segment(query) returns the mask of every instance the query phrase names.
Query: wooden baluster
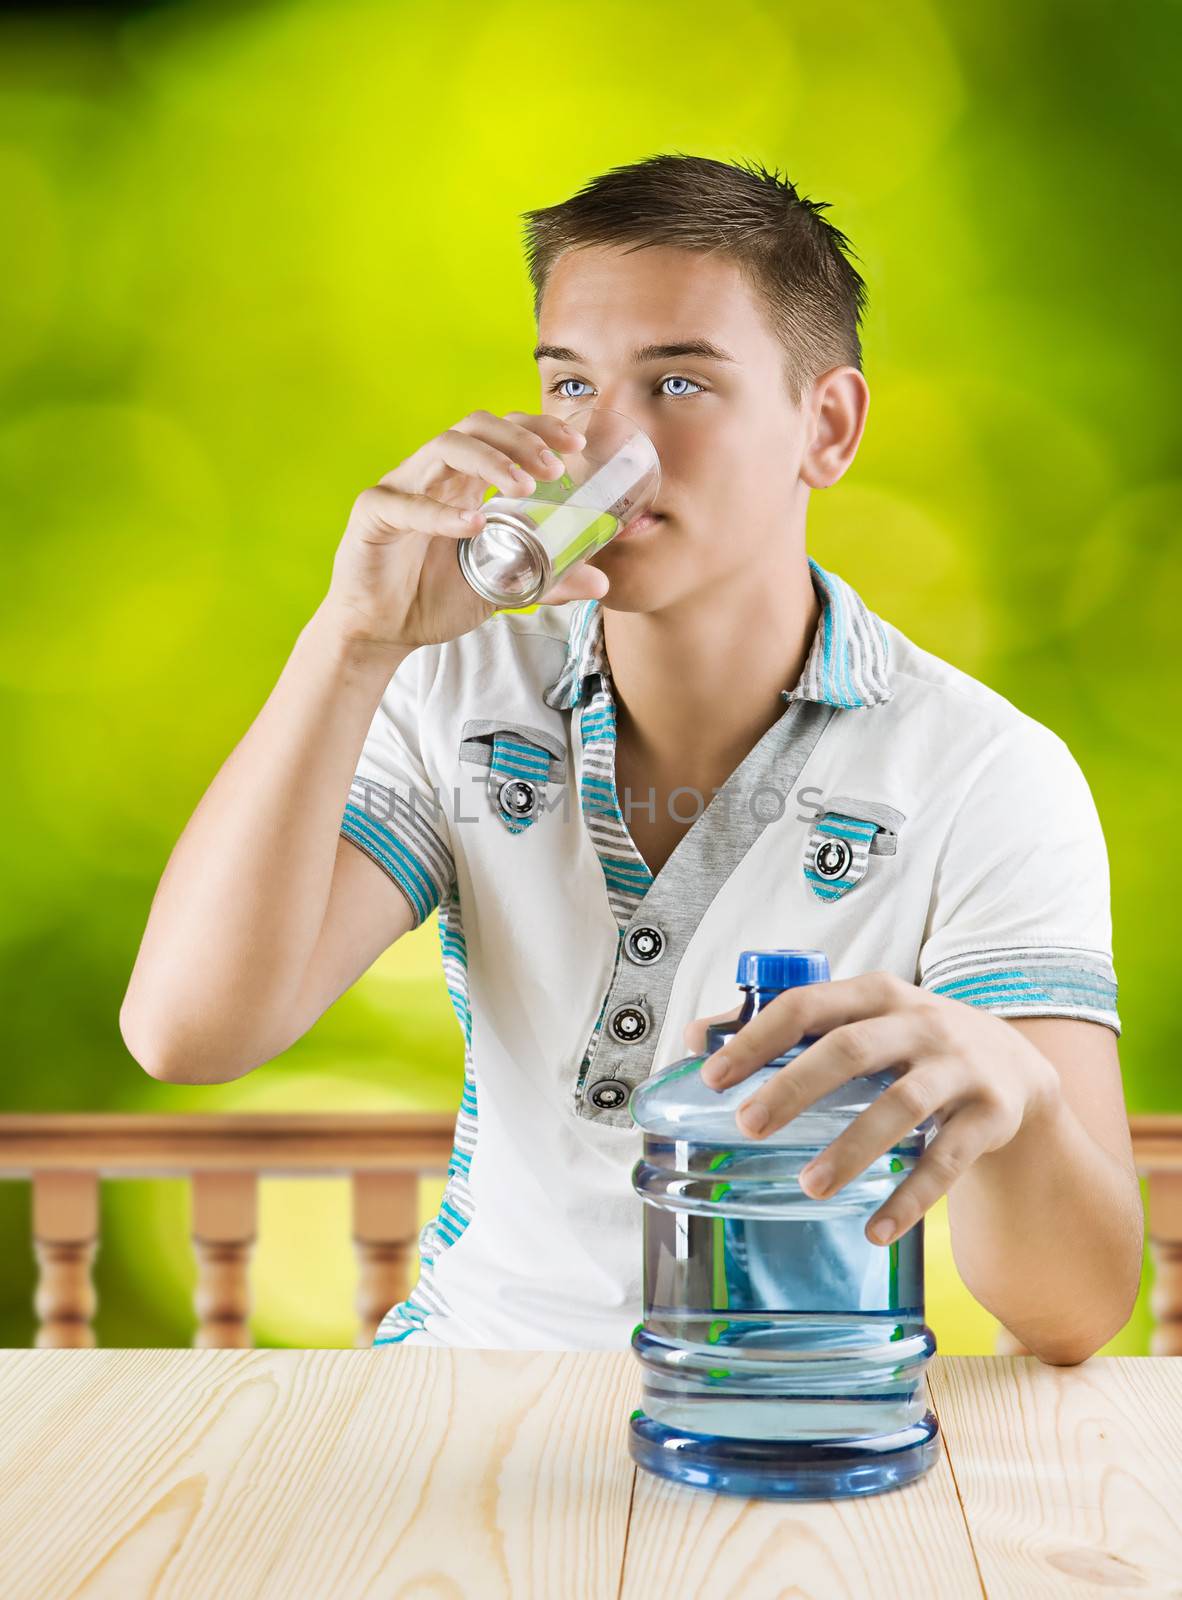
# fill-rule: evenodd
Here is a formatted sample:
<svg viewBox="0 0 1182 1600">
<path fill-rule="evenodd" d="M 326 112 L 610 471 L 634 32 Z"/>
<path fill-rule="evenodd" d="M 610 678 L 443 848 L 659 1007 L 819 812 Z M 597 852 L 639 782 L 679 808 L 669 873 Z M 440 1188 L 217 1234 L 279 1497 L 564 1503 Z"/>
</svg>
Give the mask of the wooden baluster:
<svg viewBox="0 0 1182 1600">
<path fill-rule="evenodd" d="M 1154 1279 L 1149 1298 L 1149 1305 L 1154 1318 L 1149 1347 L 1151 1356 L 1182 1356 L 1182 1171 L 1151 1168 L 1148 1175 L 1148 1195 L 1146 1207 L 1146 1230 L 1149 1251 L 1154 1268 Z"/>
<path fill-rule="evenodd" d="M 34 1171 L 32 1181 L 32 1233 L 39 1274 L 33 1304 L 39 1322 L 34 1335 L 35 1348 L 95 1348 L 96 1342 L 92 1321 L 98 1302 L 91 1275 L 98 1239 L 99 1194 L 97 1173 L 62 1170 Z"/>
<path fill-rule="evenodd" d="M 192 1173 L 192 1234 L 197 1261 L 198 1277 L 194 1301 L 198 1322 L 193 1348 L 250 1348 L 252 1343 L 247 1323 L 250 1308 L 249 1259 L 257 1234 L 257 1173 L 213 1170 Z"/>
<path fill-rule="evenodd" d="M 408 1263 L 412 1247 L 417 1243 L 419 1207 L 418 1176 L 414 1173 L 367 1171 L 353 1173 L 353 1238 L 359 1261 L 359 1281 L 356 1303 L 359 1326 L 356 1348 L 370 1348 L 379 1323 L 391 1306 L 405 1298 L 408 1291 Z"/>
</svg>

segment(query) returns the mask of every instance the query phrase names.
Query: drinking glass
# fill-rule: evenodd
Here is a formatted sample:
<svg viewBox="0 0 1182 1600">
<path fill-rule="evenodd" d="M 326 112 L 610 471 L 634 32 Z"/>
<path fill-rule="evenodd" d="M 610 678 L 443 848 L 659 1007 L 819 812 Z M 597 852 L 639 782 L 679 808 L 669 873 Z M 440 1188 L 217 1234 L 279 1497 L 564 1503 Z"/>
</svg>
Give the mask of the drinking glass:
<svg viewBox="0 0 1182 1600">
<path fill-rule="evenodd" d="M 660 485 L 660 462 L 651 440 L 637 424 L 618 411 L 590 405 L 562 418 L 586 437 L 582 450 L 555 447 L 565 467 L 560 479 L 537 482 L 533 491 L 523 495 L 495 494 L 480 507 L 488 520 L 478 533 L 456 544 L 462 574 L 475 591 L 498 606 L 519 607 L 531 604 L 546 594 L 569 568 L 599 551 L 622 529 L 654 504 Z"/>
</svg>

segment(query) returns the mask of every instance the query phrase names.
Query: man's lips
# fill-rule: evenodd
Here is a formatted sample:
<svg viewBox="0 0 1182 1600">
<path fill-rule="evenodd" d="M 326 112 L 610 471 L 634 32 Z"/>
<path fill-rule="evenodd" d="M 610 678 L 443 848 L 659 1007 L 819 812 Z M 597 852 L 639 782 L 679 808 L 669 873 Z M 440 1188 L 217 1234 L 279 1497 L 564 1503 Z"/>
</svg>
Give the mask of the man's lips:
<svg viewBox="0 0 1182 1600">
<path fill-rule="evenodd" d="M 628 522 L 617 534 L 612 542 L 619 539 L 631 537 L 644 532 L 660 524 L 664 519 L 663 515 L 650 512 L 646 512 Z"/>
</svg>

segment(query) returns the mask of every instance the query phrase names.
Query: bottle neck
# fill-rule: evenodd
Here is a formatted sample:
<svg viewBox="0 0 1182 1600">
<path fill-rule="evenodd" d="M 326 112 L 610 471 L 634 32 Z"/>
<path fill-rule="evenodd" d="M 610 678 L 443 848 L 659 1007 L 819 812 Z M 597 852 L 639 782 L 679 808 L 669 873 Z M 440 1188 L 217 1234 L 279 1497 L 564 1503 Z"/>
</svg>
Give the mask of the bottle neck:
<svg viewBox="0 0 1182 1600">
<path fill-rule="evenodd" d="M 782 989 L 760 989 L 744 985 L 742 1006 L 738 1018 L 719 1024 L 712 1024 L 707 1028 L 706 1053 L 712 1053 L 723 1046 L 728 1038 L 744 1026 L 755 1014 L 763 1009 L 773 1000 L 786 991 Z"/>
<path fill-rule="evenodd" d="M 744 986 L 744 998 L 740 1015 L 740 1021 L 745 1022 L 757 1012 L 763 1009 L 781 994 L 787 991 L 778 988 L 772 989 L 764 989 Z"/>
</svg>

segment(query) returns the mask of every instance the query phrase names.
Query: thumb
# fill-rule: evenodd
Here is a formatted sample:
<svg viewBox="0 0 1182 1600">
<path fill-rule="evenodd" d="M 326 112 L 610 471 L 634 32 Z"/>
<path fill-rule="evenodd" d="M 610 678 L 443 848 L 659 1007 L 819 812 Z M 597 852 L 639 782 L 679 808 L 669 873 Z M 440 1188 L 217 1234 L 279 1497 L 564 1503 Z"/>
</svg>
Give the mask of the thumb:
<svg viewBox="0 0 1182 1600">
<path fill-rule="evenodd" d="M 576 599 L 603 598 L 609 591 L 609 581 L 603 570 L 590 566 L 585 560 L 573 565 L 542 597 L 541 604 L 559 604 Z"/>
</svg>

